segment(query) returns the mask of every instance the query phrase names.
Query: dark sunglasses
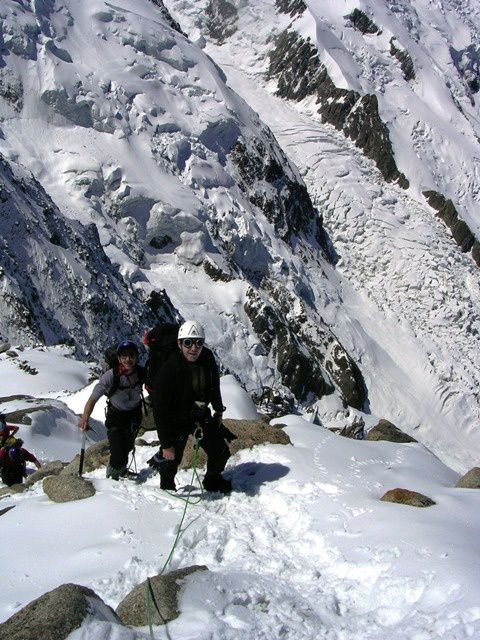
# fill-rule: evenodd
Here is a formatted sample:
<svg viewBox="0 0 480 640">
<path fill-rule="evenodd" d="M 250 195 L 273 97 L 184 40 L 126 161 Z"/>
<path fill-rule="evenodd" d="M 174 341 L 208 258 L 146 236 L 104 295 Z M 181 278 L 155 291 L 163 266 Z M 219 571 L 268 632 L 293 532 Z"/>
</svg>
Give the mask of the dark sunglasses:
<svg viewBox="0 0 480 640">
<path fill-rule="evenodd" d="M 187 338 L 182 340 L 182 344 L 187 348 L 190 348 L 195 344 L 196 347 L 199 348 L 203 347 L 204 343 L 204 340 L 200 338 L 196 339 Z"/>
</svg>

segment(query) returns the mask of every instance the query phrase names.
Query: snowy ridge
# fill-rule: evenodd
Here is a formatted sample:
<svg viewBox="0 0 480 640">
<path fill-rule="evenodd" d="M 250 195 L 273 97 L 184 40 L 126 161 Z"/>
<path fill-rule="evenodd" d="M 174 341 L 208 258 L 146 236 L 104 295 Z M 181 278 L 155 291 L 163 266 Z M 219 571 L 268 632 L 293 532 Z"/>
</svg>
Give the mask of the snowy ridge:
<svg viewBox="0 0 480 640">
<path fill-rule="evenodd" d="M 236 489 L 230 497 L 208 496 L 188 508 L 186 522 L 169 569 L 204 564 L 210 569 L 187 581 L 180 600 L 180 616 L 166 626 L 153 627 L 155 640 L 180 637 L 190 640 L 251 638 L 255 640 L 281 637 L 291 640 L 362 638 L 366 640 L 410 640 L 414 638 L 458 640 L 480 636 L 479 586 L 476 565 L 480 525 L 477 490 L 453 488 L 459 476 L 419 444 L 358 441 L 340 437 L 295 415 L 281 418 L 293 445 L 264 445 L 238 452 L 230 461 L 226 472 Z M 3 561 L 5 580 L 0 599 L 0 622 L 35 598 L 65 582 L 79 583 L 93 589 L 110 607 L 116 607 L 132 588 L 160 571 L 172 547 L 185 503 L 159 489 L 158 478 L 147 475 L 147 462 L 153 448 L 138 445 L 135 462 L 142 473 L 140 482 L 106 480 L 104 467 L 86 475 L 96 488 L 96 495 L 86 500 L 62 504 L 50 502 L 38 482 L 28 492 L 1 499 L 0 508 L 15 507 L 1 516 L 3 535 L 15 538 L 16 554 L 5 554 Z M 68 460 L 79 450 L 80 438 L 72 409 L 78 410 L 89 393 L 71 391 L 85 384 L 86 365 L 63 357 L 59 349 L 27 350 L 22 354 L 40 370 L 30 386 L 35 396 L 57 396 L 70 406 L 32 414 L 32 426 L 20 425 L 27 448 L 39 454 L 43 462 L 53 457 Z M 92 614 L 71 636 L 72 640 L 107 638 L 137 640 L 150 637 L 148 628 L 126 628 Z M 382 494 L 397 485 L 426 493 L 436 504 L 424 510 L 380 501 Z M 251 400 L 232 378 L 222 378 L 222 390 L 228 398 L 227 416 L 252 416 Z M 0 368 L 17 387 L 23 376 L 1 355 Z M 193 476 L 190 469 L 178 473 L 179 488 L 189 487 Z M 94 422 L 98 437 L 104 432 L 102 424 Z M 102 421 L 102 408 L 97 406 L 94 416 Z M 61 381 L 70 391 L 58 391 Z"/>
</svg>

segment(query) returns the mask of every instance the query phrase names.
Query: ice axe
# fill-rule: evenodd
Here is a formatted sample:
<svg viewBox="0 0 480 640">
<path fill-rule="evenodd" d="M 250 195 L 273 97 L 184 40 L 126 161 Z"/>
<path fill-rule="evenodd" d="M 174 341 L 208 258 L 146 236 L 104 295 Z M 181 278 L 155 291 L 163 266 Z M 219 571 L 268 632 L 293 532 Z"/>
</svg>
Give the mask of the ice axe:
<svg viewBox="0 0 480 640">
<path fill-rule="evenodd" d="M 79 477 L 82 477 L 84 460 L 86 443 L 86 436 L 87 434 L 85 429 L 82 433 L 81 450 L 80 454 L 79 469 L 78 473 Z"/>
</svg>

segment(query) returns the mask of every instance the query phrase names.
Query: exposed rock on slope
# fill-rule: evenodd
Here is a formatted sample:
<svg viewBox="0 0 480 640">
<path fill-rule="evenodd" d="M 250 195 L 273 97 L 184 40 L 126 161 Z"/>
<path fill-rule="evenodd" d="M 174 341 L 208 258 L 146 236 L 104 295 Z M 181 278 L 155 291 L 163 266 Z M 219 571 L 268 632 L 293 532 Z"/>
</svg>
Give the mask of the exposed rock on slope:
<svg viewBox="0 0 480 640">
<path fill-rule="evenodd" d="M 362 149 L 368 157 L 374 160 L 385 179 L 390 182 L 398 182 L 404 189 L 409 186 L 408 179 L 397 169 L 387 126 L 381 120 L 378 109 L 378 98 L 373 94 L 361 96 L 357 91 L 336 88 L 324 65 L 320 63 L 317 50 L 309 39 L 304 39 L 294 30 L 286 30 L 276 39 L 275 46 L 271 52 L 268 76 L 277 80 L 278 86 L 277 94 L 282 97 L 299 101 L 308 96 L 315 96 L 320 105 L 319 112 L 324 120 L 334 125 L 337 129 L 342 130 Z"/>
<path fill-rule="evenodd" d="M 325 280 L 323 268 L 331 259 L 320 212 L 314 207 L 302 179 L 258 116 L 226 85 L 223 73 L 199 48 L 187 40 L 160 0 L 123 0 L 100 11 L 69 1 L 23 5 L 7 0 L 0 10 L 3 37 L 9 45 L 0 51 L 4 92 L 0 98 L 0 112 L 9 116 L 3 122 L 5 151 L 27 166 L 47 185 L 51 199 L 43 191 L 38 206 L 16 207 L 27 221 L 16 229 L 25 238 L 38 218 L 37 235 L 8 258 L 8 306 L 3 338 L 23 342 L 73 341 L 82 354 L 96 355 L 122 333 L 140 336 L 156 317 L 171 319 L 193 313 L 209 326 L 209 336 L 225 370 L 237 371 L 246 386 L 267 387 L 282 398 L 311 403 L 337 385 L 347 402 L 361 403 L 364 396 L 344 383 L 353 363 L 325 322 L 321 322 L 322 340 L 313 348 Z M 245 306 L 250 288 L 275 316 L 275 341 L 269 350 L 252 329 Z M 218 41 L 236 26 L 237 6 L 227 0 L 210 0 L 203 15 Z M 33 113 L 36 131 L 43 131 L 37 146 L 28 142 Z M 233 305 L 221 287 L 227 281 L 238 298 Z M 296 13 L 303 6 L 296 1 L 289 8 Z M 307 268 L 315 274 L 313 285 L 308 282 Z M 7 237 L 16 230 L 6 226 Z"/>
<path fill-rule="evenodd" d="M 141 294 L 136 296 L 103 251 L 96 227 L 92 224 L 85 227 L 64 217 L 36 180 L 26 171 L 0 156 L 0 217 L 2 250 L 0 254 L 0 331 L 1 339 L 21 343 L 50 343 L 62 342 L 76 345 L 80 354 L 98 353 L 111 341 L 124 335 L 135 333 L 154 321 L 154 315 L 143 302 Z M 157 309 L 157 317 L 172 317 L 173 309 L 167 298 L 163 306 Z"/>
</svg>

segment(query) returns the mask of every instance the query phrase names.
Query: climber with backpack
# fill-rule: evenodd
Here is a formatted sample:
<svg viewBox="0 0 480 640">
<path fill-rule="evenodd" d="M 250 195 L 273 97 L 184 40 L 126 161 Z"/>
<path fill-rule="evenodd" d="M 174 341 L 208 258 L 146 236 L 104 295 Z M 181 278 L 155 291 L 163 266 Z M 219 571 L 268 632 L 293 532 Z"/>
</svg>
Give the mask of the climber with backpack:
<svg viewBox="0 0 480 640">
<path fill-rule="evenodd" d="M 195 319 L 182 323 L 178 331 L 177 347 L 151 376 L 151 400 L 155 422 L 161 446 L 158 452 L 148 462 L 152 468 L 160 472 L 161 489 L 176 491 L 174 479 L 190 434 L 197 434 L 200 445 L 207 454 L 207 468 L 203 483 L 204 489 L 208 491 L 218 491 L 225 494 L 230 492 L 232 488 L 230 481 L 223 478 L 222 473 L 230 454 L 225 438 L 225 431 L 222 427 L 223 406 L 218 368 L 212 351 L 204 345 L 205 335 L 203 328 Z M 210 410 L 210 405 L 214 410 L 213 416 Z"/>
<path fill-rule="evenodd" d="M 7 424 L 6 420 L 6 416 L 4 414 L 0 414 L 0 447 L 8 446 L 15 443 L 15 435 L 18 431 L 20 427 L 16 426 Z"/>
<path fill-rule="evenodd" d="M 107 478 L 118 479 L 130 475 L 127 468 L 129 452 L 134 448 L 136 434 L 141 426 L 142 416 L 144 369 L 138 364 L 139 354 L 138 347 L 134 342 L 127 340 L 120 343 L 116 350 L 116 361 L 111 363 L 111 367 L 102 375 L 93 389 L 90 397 L 87 401 L 79 421 L 79 428 L 83 431 L 88 430 L 90 417 L 97 402 L 104 394 L 108 398 L 105 423 L 110 450 L 110 458 L 106 472 Z"/>
<path fill-rule="evenodd" d="M 11 486 L 15 484 L 22 484 L 23 478 L 27 476 L 26 462 L 32 462 L 39 470 L 42 466 L 35 456 L 23 447 L 23 439 L 18 439 L 14 439 L 14 443 L 0 448 L 0 461 L 1 479 L 7 486 Z"/>
</svg>

